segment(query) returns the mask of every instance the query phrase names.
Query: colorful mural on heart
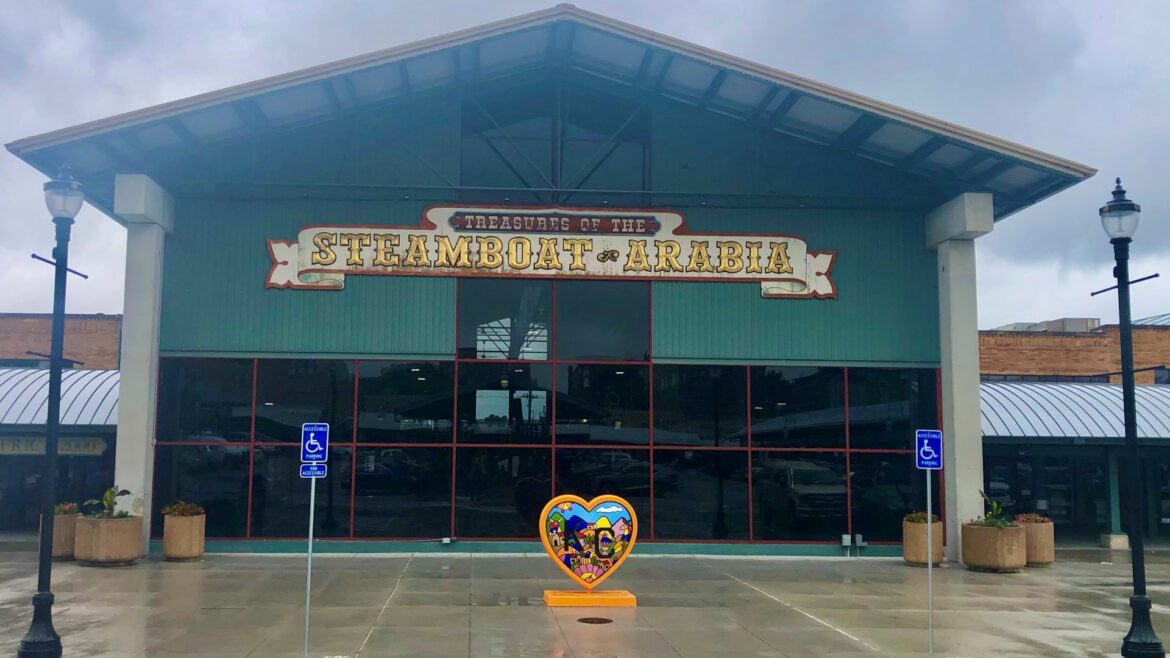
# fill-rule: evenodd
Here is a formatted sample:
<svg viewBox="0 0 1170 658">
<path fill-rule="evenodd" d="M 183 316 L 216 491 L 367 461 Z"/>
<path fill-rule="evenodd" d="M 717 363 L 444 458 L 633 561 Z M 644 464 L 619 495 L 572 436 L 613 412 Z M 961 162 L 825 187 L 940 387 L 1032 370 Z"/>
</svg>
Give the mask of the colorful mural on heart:
<svg viewBox="0 0 1170 658">
<path fill-rule="evenodd" d="M 566 495 L 555 498 L 547 504 L 541 516 L 541 538 L 547 552 L 564 572 L 588 590 L 596 586 L 617 569 L 629 554 L 636 539 L 637 525 L 636 516 L 628 502 L 616 496 L 604 495 L 587 502 L 578 496 Z"/>
</svg>

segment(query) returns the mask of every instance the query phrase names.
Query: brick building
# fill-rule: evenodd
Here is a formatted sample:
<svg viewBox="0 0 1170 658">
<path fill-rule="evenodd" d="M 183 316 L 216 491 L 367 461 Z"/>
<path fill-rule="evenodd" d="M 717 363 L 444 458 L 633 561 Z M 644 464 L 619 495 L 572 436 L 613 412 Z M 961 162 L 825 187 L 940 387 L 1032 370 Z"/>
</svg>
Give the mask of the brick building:
<svg viewBox="0 0 1170 658">
<path fill-rule="evenodd" d="M 1037 324 L 1022 323 L 980 332 L 980 370 L 984 381 L 1049 381 L 1120 382 L 1120 358 L 1119 327 L 1115 325 L 1099 326 L 1099 320 L 1086 318 L 1065 318 Z M 1137 384 L 1170 384 L 1170 313 L 1135 321 L 1133 334 L 1135 377 Z"/>
<path fill-rule="evenodd" d="M 122 315 L 90 314 L 71 314 L 66 317 L 64 356 L 76 362 L 75 367 L 93 370 L 117 369 L 119 365 L 119 350 L 122 321 Z M 38 368 L 47 366 L 48 359 L 28 353 L 49 354 L 52 314 L 43 313 L 0 313 L 0 367 Z"/>
</svg>

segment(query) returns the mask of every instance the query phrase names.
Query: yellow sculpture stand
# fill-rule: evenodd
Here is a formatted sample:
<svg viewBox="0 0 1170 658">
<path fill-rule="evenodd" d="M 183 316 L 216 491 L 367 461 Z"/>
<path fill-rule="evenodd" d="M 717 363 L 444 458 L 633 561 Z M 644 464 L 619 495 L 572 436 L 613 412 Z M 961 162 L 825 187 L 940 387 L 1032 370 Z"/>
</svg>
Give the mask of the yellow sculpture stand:
<svg viewBox="0 0 1170 658">
<path fill-rule="evenodd" d="M 540 536 L 545 550 L 563 572 L 582 586 L 584 590 L 545 590 L 543 599 L 547 607 L 636 607 L 636 597 L 627 590 L 593 590 L 621 566 L 630 553 L 636 540 L 638 521 L 631 505 L 622 498 L 611 495 L 602 495 L 588 501 L 574 495 L 562 495 L 554 498 L 546 505 L 540 517 Z"/>
</svg>

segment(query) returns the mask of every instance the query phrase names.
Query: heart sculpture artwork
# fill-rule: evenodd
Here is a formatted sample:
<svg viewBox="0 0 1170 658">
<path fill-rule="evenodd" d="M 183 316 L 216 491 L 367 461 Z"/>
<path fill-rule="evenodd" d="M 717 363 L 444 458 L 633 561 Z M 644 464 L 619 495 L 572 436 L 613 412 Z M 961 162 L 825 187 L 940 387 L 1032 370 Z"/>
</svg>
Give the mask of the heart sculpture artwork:
<svg viewBox="0 0 1170 658">
<path fill-rule="evenodd" d="M 587 501 L 576 495 L 562 495 L 554 498 L 546 505 L 540 517 L 540 536 L 545 549 L 564 573 L 590 592 L 618 569 L 629 555 L 636 541 L 638 526 L 636 516 L 631 505 L 622 498 L 611 495 L 602 495 Z"/>
</svg>

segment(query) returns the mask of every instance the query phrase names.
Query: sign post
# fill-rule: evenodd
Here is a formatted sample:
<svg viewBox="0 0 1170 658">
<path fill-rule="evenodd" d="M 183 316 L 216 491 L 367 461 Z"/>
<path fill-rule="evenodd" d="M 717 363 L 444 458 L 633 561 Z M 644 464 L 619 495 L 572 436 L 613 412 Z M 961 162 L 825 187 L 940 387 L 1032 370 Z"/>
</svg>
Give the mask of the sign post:
<svg viewBox="0 0 1170 658">
<path fill-rule="evenodd" d="M 917 468 L 924 471 L 926 492 L 927 556 L 928 634 L 928 647 L 929 655 L 933 656 L 934 651 L 933 636 L 933 584 L 932 580 L 933 562 L 933 528 L 931 471 L 942 470 L 942 431 L 920 429 L 915 432 L 915 455 Z"/>
<path fill-rule="evenodd" d="M 309 628 L 311 601 L 311 581 L 314 529 L 316 480 L 326 476 L 327 470 L 329 425 L 325 423 L 307 423 L 302 425 L 300 477 L 311 480 L 308 532 L 306 590 L 304 637 L 304 657 L 309 658 Z"/>
</svg>

